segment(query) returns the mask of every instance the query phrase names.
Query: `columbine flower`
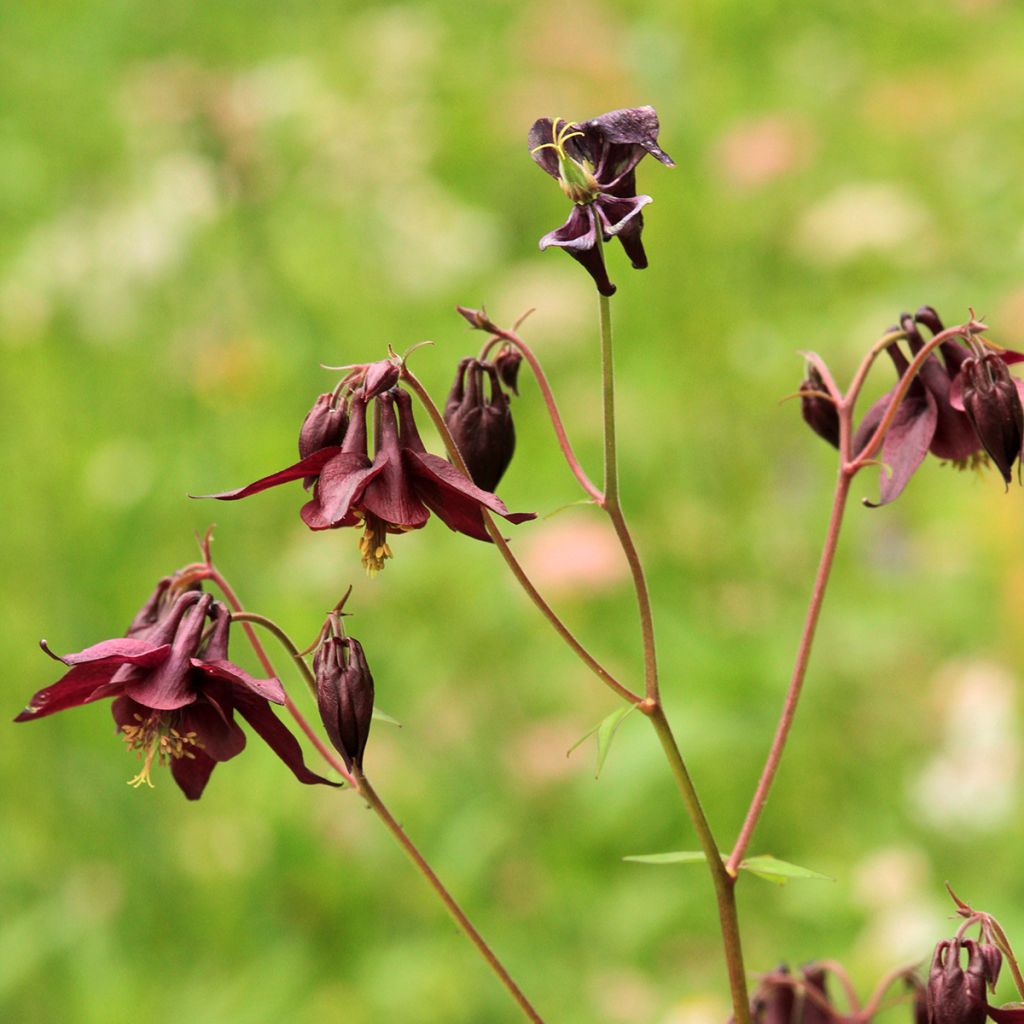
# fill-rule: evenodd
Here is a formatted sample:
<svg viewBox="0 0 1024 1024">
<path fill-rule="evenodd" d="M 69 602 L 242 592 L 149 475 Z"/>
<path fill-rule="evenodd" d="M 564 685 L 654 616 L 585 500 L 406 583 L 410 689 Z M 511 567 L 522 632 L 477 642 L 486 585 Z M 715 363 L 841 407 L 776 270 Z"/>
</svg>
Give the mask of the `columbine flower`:
<svg viewBox="0 0 1024 1024">
<path fill-rule="evenodd" d="M 297 740 L 270 709 L 269 702 L 284 703 L 284 692 L 278 679 L 256 679 L 228 660 L 229 610 L 197 590 L 188 590 L 170 599 L 170 580 L 164 580 L 133 622 L 128 637 L 111 639 L 57 659 L 71 668 L 59 681 L 37 692 L 15 721 L 28 721 L 105 698 L 113 698 L 112 714 L 129 748 L 143 760 L 143 767 L 130 784 L 152 786 L 151 773 L 154 764 L 170 765 L 172 776 L 189 800 L 200 797 L 216 764 L 236 756 L 245 747 L 246 737 L 234 719 L 235 709 L 289 767 L 299 782 L 332 784 L 306 767 Z"/>
<path fill-rule="evenodd" d="M 983 452 L 991 443 L 1005 454 L 1006 436 L 984 444 L 963 404 L 964 370 L 970 361 L 969 352 L 954 341 L 939 344 L 940 357 L 933 353 L 928 356 L 899 407 L 878 456 L 891 472 L 882 476 L 880 506 L 897 498 L 929 452 L 961 468 L 985 463 Z M 925 343 L 918 327 L 924 325 L 935 335 L 944 328 L 933 308 L 924 306 L 913 316 L 903 313 L 898 330 L 905 331 L 912 355 L 920 352 Z M 859 453 L 868 442 L 883 417 L 894 390 L 881 397 L 866 413 L 853 438 L 853 454 Z M 906 372 L 910 363 L 895 343 L 887 349 L 901 378 Z M 1011 352 L 1000 352 L 997 357 L 1004 365 L 1020 361 L 1024 356 Z M 1002 385 L 1000 391 L 1009 404 L 1012 400 Z M 1006 469 L 1000 464 L 1004 476 L 1008 479 Z"/>
<path fill-rule="evenodd" d="M 488 491 L 494 491 L 510 462 L 515 448 L 515 435 L 509 400 L 500 387 L 498 370 L 494 364 L 467 357 L 460 361 L 444 412 L 444 420 L 475 484 Z M 484 375 L 490 379 L 490 397 L 485 396 Z"/>
<path fill-rule="evenodd" d="M 360 546 L 366 570 L 372 575 L 379 571 L 392 555 L 386 536 L 423 528 L 432 512 L 453 530 L 483 541 L 489 540 L 481 512 L 484 508 L 516 524 L 536 517 L 534 513 L 511 513 L 495 495 L 478 487 L 445 460 L 426 452 L 413 419 L 411 397 L 398 387 L 376 398 L 377 427 L 374 458 L 368 456 L 365 400 L 358 393 L 351 398 L 349 425 L 342 446 L 325 448 L 287 468 L 237 490 L 205 496 L 225 500 L 239 499 L 285 482 L 310 475 L 317 475 L 312 499 L 303 506 L 300 516 L 313 531 L 361 524 L 363 531 Z M 394 411 L 398 406 L 400 425 Z"/>
<path fill-rule="evenodd" d="M 608 278 L 597 234 L 604 242 L 617 235 L 635 269 L 646 268 L 647 260 L 641 240 L 643 221 L 641 209 L 652 201 L 650 196 L 636 194 L 635 167 L 647 152 L 667 166 L 674 166 L 672 159 L 656 144 L 659 126 L 656 111 L 650 106 L 612 111 L 582 123 L 543 118 L 535 122 L 528 136 L 531 155 L 540 167 L 556 179 L 575 206 L 566 224 L 541 238 L 539 247 L 561 246 L 588 270 L 602 295 L 611 296 L 616 290 Z"/>
</svg>

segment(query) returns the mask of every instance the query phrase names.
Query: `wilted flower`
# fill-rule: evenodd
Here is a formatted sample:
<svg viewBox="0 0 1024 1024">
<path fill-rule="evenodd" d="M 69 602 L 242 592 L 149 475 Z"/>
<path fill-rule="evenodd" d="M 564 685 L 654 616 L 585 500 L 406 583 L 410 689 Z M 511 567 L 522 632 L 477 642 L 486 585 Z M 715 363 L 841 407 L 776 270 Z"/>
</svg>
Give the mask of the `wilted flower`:
<svg viewBox="0 0 1024 1024">
<path fill-rule="evenodd" d="M 784 963 L 772 973 L 763 977 L 751 1000 L 751 1016 L 754 1024 L 835 1024 L 844 1018 L 833 1007 L 827 991 L 826 982 L 828 969 L 816 963 L 811 963 L 802 968 L 798 977 L 792 976 Z"/>
<path fill-rule="evenodd" d="M 328 783 L 305 766 L 298 742 L 272 711 L 268 702 L 284 703 L 284 692 L 277 678 L 255 679 L 228 659 L 230 613 L 223 604 L 194 589 L 171 596 L 170 581 L 164 579 L 133 621 L 128 637 L 108 640 L 57 659 L 71 668 L 59 681 L 37 692 L 15 721 L 28 721 L 105 698 L 113 698 L 112 714 L 127 744 L 144 761 L 141 771 L 131 780 L 133 785 L 150 784 L 153 764 L 169 764 L 175 781 L 190 800 L 200 796 L 217 762 L 229 760 L 243 750 L 247 739 L 233 717 L 236 709 L 303 783 Z"/>
<path fill-rule="evenodd" d="M 311 475 L 317 476 L 312 499 L 302 507 L 301 516 L 309 528 L 316 530 L 361 525 L 364 533 L 360 542 L 364 565 L 372 575 L 381 569 L 391 554 L 386 535 L 421 529 L 433 512 L 453 530 L 483 541 L 489 540 L 481 510 L 487 509 L 516 524 L 536 517 L 534 513 L 511 513 L 495 495 L 479 488 L 446 461 L 425 451 L 414 421 L 410 396 L 399 387 L 376 398 L 377 426 L 374 458 L 369 459 L 366 422 L 366 402 L 358 393 L 351 398 L 349 426 L 341 446 L 325 448 L 287 468 L 236 490 L 205 496 L 225 500 L 239 499 L 288 481 Z M 400 427 L 394 410 L 397 405 L 400 415 Z"/>
<path fill-rule="evenodd" d="M 588 270 L 602 295 L 610 296 L 616 291 L 608 278 L 599 242 L 617 235 L 635 269 L 648 266 L 641 239 L 643 221 L 641 209 L 653 199 L 636 193 L 635 167 L 648 152 L 669 168 L 675 164 L 657 144 L 659 122 L 653 106 L 615 110 L 588 121 L 577 123 L 543 117 L 534 123 L 528 136 L 531 155 L 540 167 L 556 179 L 574 206 L 567 223 L 540 239 L 541 250 L 553 245 L 564 249 Z"/>
<path fill-rule="evenodd" d="M 493 364 L 468 357 L 460 361 L 444 412 L 444 420 L 475 484 L 487 491 L 494 491 L 510 462 L 515 448 L 515 435 L 509 400 L 500 387 L 497 369 Z M 490 379 L 490 396 L 485 396 L 484 375 Z"/>
<path fill-rule="evenodd" d="M 338 636 L 332 633 L 324 638 L 314 657 L 314 670 L 316 682 L 318 708 L 327 734 L 349 769 L 360 768 L 371 724 L 374 698 L 374 682 L 361 645 L 355 638 Z"/>
</svg>

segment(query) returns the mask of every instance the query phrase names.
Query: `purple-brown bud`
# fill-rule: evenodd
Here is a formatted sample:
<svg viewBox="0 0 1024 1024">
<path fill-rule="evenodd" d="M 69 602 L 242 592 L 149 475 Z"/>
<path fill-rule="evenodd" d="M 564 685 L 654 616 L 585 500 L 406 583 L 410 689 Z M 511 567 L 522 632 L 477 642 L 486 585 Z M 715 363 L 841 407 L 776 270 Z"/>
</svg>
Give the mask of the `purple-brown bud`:
<svg viewBox="0 0 1024 1024">
<path fill-rule="evenodd" d="M 485 310 L 477 310 L 469 307 L 457 306 L 456 309 L 473 328 L 496 334 L 500 331 L 489 318 Z"/>
<path fill-rule="evenodd" d="M 340 401 L 336 402 L 333 393 L 326 393 L 320 395 L 305 418 L 300 432 L 298 444 L 300 457 L 305 458 L 325 448 L 341 444 L 348 424 L 348 416 L 344 403 Z"/>
<path fill-rule="evenodd" d="M 834 402 L 826 396 L 828 392 L 824 381 L 819 371 L 814 365 L 808 364 L 807 376 L 800 386 L 802 415 L 805 421 L 815 433 L 834 447 L 838 449 L 840 436 L 840 425 L 838 411 Z"/>
<path fill-rule="evenodd" d="M 986 962 L 979 946 L 974 940 L 953 940 L 941 941 L 936 947 L 927 983 L 930 1024 L 984 1024 L 986 1017 Z M 968 952 L 968 962 L 966 970 L 961 966 L 961 949 Z"/>
<path fill-rule="evenodd" d="M 370 364 L 366 369 L 363 384 L 362 394 L 364 399 L 368 401 L 390 389 L 398 382 L 400 375 L 400 366 L 394 359 L 385 359 Z"/>
<path fill-rule="evenodd" d="M 493 492 L 508 466 L 514 452 L 515 436 L 509 401 L 500 386 L 497 372 L 493 364 L 468 357 L 460 362 L 445 408 L 444 420 L 465 462 L 474 483 L 483 490 Z M 484 374 L 490 379 L 490 398 L 485 397 Z"/>
<path fill-rule="evenodd" d="M 320 450 L 341 444 L 348 425 L 348 413 L 344 402 L 338 401 L 333 393 L 320 394 L 305 418 L 300 433 L 298 443 L 300 458 L 304 459 Z M 314 483 L 316 476 L 304 477 L 303 485 L 307 490 Z"/>
<path fill-rule="evenodd" d="M 319 712 L 329 738 L 349 769 L 360 768 L 371 724 L 374 696 L 374 682 L 361 645 L 351 637 L 327 636 L 314 657 L 314 667 Z"/>
<path fill-rule="evenodd" d="M 754 1024 L 793 1024 L 795 1015 L 796 1001 L 796 994 L 794 986 L 788 983 L 764 979 L 754 993 L 751 1003 L 751 1016 Z M 789 971 L 784 963 L 775 971 L 776 975 L 788 975 Z"/>
<path fill-rule="evenodd" d="M 962 373 L 963 377 L 962 394 L 964 409 L 981 443 L 1000 471 L 1007 485 L 1011 482 L 1014 462 L 1019 458 L 1024 440 L 1024 408 L 1015 382 L 1003 360 L 994 353 L 988 353 L 978 358 L 971 357 L 963 361 Z"/>
<path fill-rule="evenodd" d="M 522 355 L 515 347 L 506 344 L 502 347 L 493 361 L 498 375 L 501 382 L 509 391 L 518 396 L 517 382 L 520 365 L 522 361 Z"/>
</svg>

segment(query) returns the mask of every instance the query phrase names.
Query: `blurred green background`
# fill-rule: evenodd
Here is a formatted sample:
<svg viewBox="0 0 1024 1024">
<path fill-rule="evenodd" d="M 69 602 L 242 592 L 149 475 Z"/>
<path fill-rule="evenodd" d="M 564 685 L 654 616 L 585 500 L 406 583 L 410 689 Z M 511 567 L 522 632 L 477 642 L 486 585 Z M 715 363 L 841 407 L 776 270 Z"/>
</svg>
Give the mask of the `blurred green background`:
<svg viewBox="0 0 1024 1024">
<path fill-rule="evenodd" d="M 129 4 L 45 1 L 6 7 L 0 39 L 0 335 L 3 367 L 3 696 L 10 716 L 57 674 L 35 641 L 69 652 L 122 631 L 157 577 L 196 557 L 192 534 L 216 521 L 215 556 L 246 602 L 308 642 L 345 586 L 377 680 L 378 703 L 404 727 L 375 726 L 366 764 L 378 788 L 548 1020 L 568 1024 L 705 1024 L 728 1015 L 713 905 L 703 869 L 627 865 L 623 855 L 695 847 L 652 732 L 631 717 L 596 782 L 591 748 L 564 752 L 615 705 L 516 591 L 494 551 L 431 525 L 394 543 L 395 559 L 376 581 L 362 575 L 353 531 L 314 536 L 299 522 L 297 484 L 226 507 L 187 501 L 186 494 L 237 486 L 292 461 L 298 427 L 314 396 L 337 379 L 317 365 L 367 361 L 430 337 L 414 368 L 442 398 L 457 359 L 477 346 L 452 306 L 484 304 L 503 323 L 536 306 L 523 332 L 546 364 L 584 464 L 600 470 L 595 294 L 580 267 L 535 242 L 567 215 L 564 197 L 527 157 L 524 135 L 537 115 L 585 118 L 619 106 L 654 103 L 676 171 L 645 161 L 639 187 L 655 197 L 644 233 L 652 267 L 638 275 L 613 245 L 624 499 L 651 574 L 668 706 L 723 847 L 735 836 L 774 727 L 824 529 L 834 456 L 780 399 L 800 382 L 800 348 L 821 351 L 841 381 L 898 313 L 931 302 L 953 323 L 973 304 L 1003 344 L 1023 346 L 1024 9 L 996 0 L 776 4 L 763 0 L 603 2 Z M 189 805 L 164 773 L 153 792 L 124 785 L 135 770 L 101 704 L 9 730 L 0 748 L 0 1019 L 16 1023 L 515 1022 L 518 1013 L 387 835 L 353 795 L 299 786 L 260 742 L 217 771 L 201 802 Z M 951 928 L 942 880 L 1001 918 L 1024 946 L 1019 694 L 1024 658 L 1020 491 L 928 462 L 896 505 L 876 513 L 852 506 L 793 741 L 754 847 L 835 877 L 781 888 L 744 880 L 739 897 L 750 969 L 826 956 L 844 960 L 865 993 L 887 966 L 923 956 Z M 515 530 L 514 546 L 568 620 L 615 670 L 636 681 L 640 663 L 630 587 L 603 521 L 591 508 L 575 508 Z M 519 452 L 500 490 L 510 507 L 549 513 L 580 497 L 556 450 L 533 382 L 515 403 Z M 865 472 L 854 498 L 878 493 Z M 240 636 L 233 655 L 255 668 Z"/>
</svg>

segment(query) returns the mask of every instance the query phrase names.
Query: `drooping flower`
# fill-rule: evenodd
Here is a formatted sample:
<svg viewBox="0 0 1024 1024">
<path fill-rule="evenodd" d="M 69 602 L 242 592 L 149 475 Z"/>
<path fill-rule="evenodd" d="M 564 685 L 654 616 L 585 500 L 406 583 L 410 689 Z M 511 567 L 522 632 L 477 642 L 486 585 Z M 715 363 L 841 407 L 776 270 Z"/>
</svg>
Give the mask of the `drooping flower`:
<svg viewBox="0 0 1024 1024">
<path fill-rule="evenodd" d="M 515 449 L 515 435 L 509 400 L 502 390 L 496 365 L 468 357 L 460 361 L 444 412 L 444 420 L 475 484 L 487 491 L 494 491 L 510 462 Z M 485 395 L 484 375 L 490 380 L 490 396 Z"/>
<path fill-rule="evenodd" d="M 659 121 L 653 106 L 616 110 L 580 123 L 542 117 L 533 124 L 528 137 L 531 155 L 539 166 L 557 180 L 574 206 L 567 223 L 540 239 L 541 250 L 553 245 L 564 249 L 588 270 L 602 295 L 611 296 L 616 290 L 607 275 L 600 243 L 618 237 L 634 268 L 643 269 L 648 264 L 641 240 L 643 221 L 641 210 L 652 201 L 650 196 L 636 194 L 635 167 L 648 152 L 669 168 L 675 164 L 657 144 Z"/>
<path fill-rule="evenodd" d="M 175 781 L 189 799 L 199 799 L 216 764 L 236 756 L 244 748 L 247 738 L 233 717 L 236 710 L 284 762 L 300 782 L 333 784 L 306 768 L 298 741 L 272 711 L 269 703 L 284 703 L 284 692 L 277 678 L 256 679 L 228 659 L 230 614 L 226 606 L 193 588 L 172 596 L 171 581 L 164 579 L 133 621 L 127 637 L 107 640 L 78 652 L 56 658 L 70 668 L 59 681 L 37 692 L 14 721 L 27 721 L 110 697 L 113 716 L 128 746 L 144 761 L 141 771 L 131 781 L 133 785 L 152 784 L 151 773 L 154 764 L 169 765 Z"/>
<path fill-rule="evenodd" d="M 809 363 L 807 367 L 807 375 L 800 387 L 802 417 L 816 434 L 835 448 L 839 448 L 840 432 L 840 425 L 838 409 L 827 393 L 825 383 L 818 368 Z"/>
<path fill-rule="evenodd" d="M 310 475 L 317 476 L 312 499 L 303 506 L 300 514 L 309 529 L 320 530 L 359 525 L 364 529 L 360 544 L 366 570 L 374 575 L 392 555 L 386 536 L 421 529 L 433 513 L 455 531 L 480 540 L 489 541 L 481 510 L 487 509 L 515 524 L 535 518 L 535 513 L 510 513 L 499 498 L 474 484 L 443 459 L 426 452 L 414 422 L 410 395 L 399 387 L 376 397 L 375 457 L 369 458 L 366 421 L 367 402 L 358 394 L 352 395 L 348 428 L 342 446 L 324 448 L 291 466 L 233 491 L 205 496 L 225 500 L 237 500 L 276 485 Z"/>
<path fill-rule="evenodd" d="M 924 362 L 901 403 L 877 457 L 890 469 L 883 473 L 880 487 L 881 499 L 874 507 L 886 504 L 898 497 L 928 453 L 961 468 L 983 464 L 985 445 L 963 403 L 964 369 L 970 358 L 969 352 L 957 342 L 945 341 Z M 914 315 L 902 314 L 899 328 L 905 333 L 912 356 L 918 354 L 926 344 L 918 328 L 923 325 L 936 335 L 943 330 L 942 323 L 932 307 L 924 306 Z M 894 393 L 895 387 L 874 403 L 862 419 L 853 438 L 854 455 L 863 450 L 881 421 Z M 901 379 L 909 367 L 909 362 L 898 346 L 894 344 L 887 349 Z M 1024 356 L 1007 351 L 998 353 L 997 358 L 1005 364 L 1020 361 Z M 1013 401 L 1002 385 L 998 400 L 1009 406 Z M 997 446 L 1005 453 L 1007 441 L 1005 432 Z M 999 414 L 1004 419 L 1011 419 L 1013 414 Z M 1023 386 L 1019 381 L 1014 386 L 1019 391 Z"/>
</svg>

